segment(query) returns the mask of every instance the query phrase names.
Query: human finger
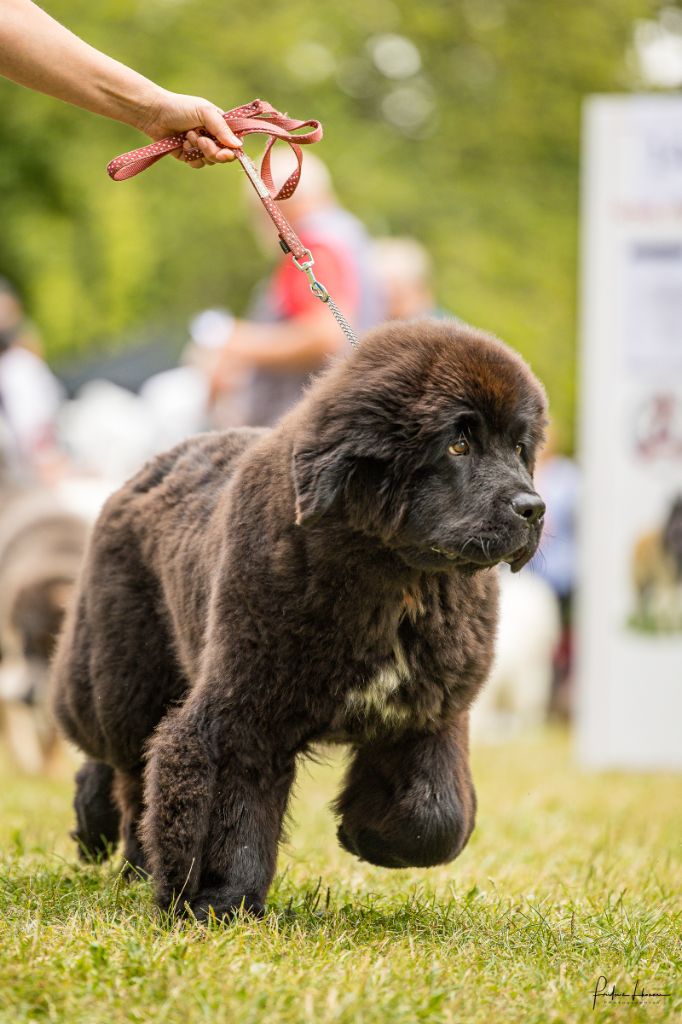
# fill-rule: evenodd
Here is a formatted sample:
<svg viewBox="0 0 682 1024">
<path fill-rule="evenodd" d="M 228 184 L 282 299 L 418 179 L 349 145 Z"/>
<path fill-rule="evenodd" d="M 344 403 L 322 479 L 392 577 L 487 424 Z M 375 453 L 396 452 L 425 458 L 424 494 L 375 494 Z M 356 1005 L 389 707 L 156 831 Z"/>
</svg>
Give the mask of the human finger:
<svg viewBox="0 0 682 1024">
<path fill-rule="evenodd" d="M 204 166 L 204 159 L 202 154 L 197 145 L 193 145 L 187 138 L 183 144 L 182 150 L 178 154 L 179 158 L 185 162 L 190 166 L 195 166 L 197 167 Z"/>
<path fill-rule="evenodd" d="M 235 159 L 235 151 L 231 149 L 225 149 L 217 145 L 214 140 L 204 136 L 200 136 L 197 143 L 197 147 L 201 152 L 207 163 L 219 163 L 230 162 Z"/>
<path fill-rule="evenodd" d="M 171 152 L 170 154 L 173 158 L 178 160 L 189 165 L 191 165 L 192 160 L 189 158 L 188 154 L 192 152 L 192 150 L 185 150 L 183 146 L 183 148 Z M 199 158 L 195 155 L 193 159 L 196 160 Z"/>
<path fill-rule="evenodd" d="M 214 155 L 217 150 L 215 143 L 211 140 L 204 136 L 200 136 L 197 141 L 197 148 L 207 164 L 214 164 L 216 161 Z"/>
<path fill-rule="evenodd" d="M 237 149 L 242 148 L 242 142 L 232 131 L 227 124 L 220 110 L 211 104 L 207 103 L 205 107 L 202 107 L 201 112 L 203 125 L 217 141 L 220 145 L 216 149 L 222 148 L 233 149 Z"/>
<path fill-rule="evenodd" d="M 187 165 L 191 167 L 196 169 L 200 169 L 205 166 L 205 162 L 203 157 L 196 157 L 198 158 L 186 160 Z"/>
</svg>

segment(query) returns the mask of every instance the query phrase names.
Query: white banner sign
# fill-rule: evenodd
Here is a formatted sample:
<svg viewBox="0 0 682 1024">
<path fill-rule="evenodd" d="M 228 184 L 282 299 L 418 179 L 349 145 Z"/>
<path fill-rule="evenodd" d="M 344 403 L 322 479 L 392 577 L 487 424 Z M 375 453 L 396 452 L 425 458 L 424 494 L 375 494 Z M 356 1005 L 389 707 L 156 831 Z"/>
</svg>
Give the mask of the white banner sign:
<svg viewBox="0 0 682 1024">
<path fill-rule="evenodd" d="M 578 741 L 581 762 L 595 767 L 682 768 L 682 97 L 676 96 L 595 97 L 585 104 L 582 195 L 582 367 L 580 453 L 584 483 L 581 506 L 581 580 L 578 611 Z"/>
</svg>

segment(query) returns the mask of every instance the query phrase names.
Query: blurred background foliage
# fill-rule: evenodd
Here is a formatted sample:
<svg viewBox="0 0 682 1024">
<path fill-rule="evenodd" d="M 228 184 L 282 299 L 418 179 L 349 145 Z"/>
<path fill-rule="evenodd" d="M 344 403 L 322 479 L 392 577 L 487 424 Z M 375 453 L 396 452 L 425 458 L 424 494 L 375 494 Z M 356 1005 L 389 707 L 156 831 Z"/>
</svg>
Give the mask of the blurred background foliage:
<svg viewBox="0 0 682 1024">
<path fill-rule="evenodd" d="M 263 6 L 244 0 L 48 0 L 47 10 L 87 40 L 170 89 L 206 96 L 226 108 L 259 96 L 296 116 L 321 118 L 327 134 L 317 152 L 329 163 L 340 197 L 377 234 L 412 234 L 426 244 L 434 256 L 440 305 L 465 319 L 501 335 L 525 354 L 547 385 L 564 444 L 570 446 L 575 388 L 576 285 L 580 104 L 586 94 L 642 87 L 631 51 L 635 26 L 662 14 L 655 0 L 420 0 L 345 0 L 340 6 L 301 0 Z M 47 356 L 55 366 L 80 354 L 152 337 L 178 337 L 193 311 L 216 303 L 243 312 L 251 290 L 278 254 L 273 236 L 270 263 L 253 238 L 243 197 L 242 172 L 235 166 L 189 172 L 169 158 L 130 183 L 112 184 L 104 172 L 110 158 L 143 142 L 134 131 L 1 81 L 0 86 L 0 192 L 2 198 L 0 270 L 17 284 L 45 337 Z"/>
</svg>

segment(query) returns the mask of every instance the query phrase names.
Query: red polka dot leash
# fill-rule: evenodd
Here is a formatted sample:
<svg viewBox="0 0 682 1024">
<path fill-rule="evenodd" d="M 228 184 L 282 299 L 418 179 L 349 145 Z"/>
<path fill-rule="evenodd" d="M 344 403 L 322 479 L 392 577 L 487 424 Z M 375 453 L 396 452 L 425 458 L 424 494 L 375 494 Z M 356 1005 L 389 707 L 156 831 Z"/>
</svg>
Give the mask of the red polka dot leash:
<svg viewBox="0 0 682 1024">
<path fill-rule="evenodd" d="M 304 246 L 295 231 L 276 205 L 277 201 L 289 198 L 295 191 L 300 179 L 302 164 L 302 146 L 319 142 L 323 136 L 322 126 L 318 120 L 298 120 L 278 111 L 265 101 L 258 99 L 222 113 L 226 123 L 238 138 L 253 134 L 264 134 L 268 139 L 259 172 L 243 150 L 236 150 L 235 154 L 277 230 L 280 245 L 285 253 L 291 254 L 295 266 L 307 275 L 312 292 L 329 307 L 346 337 L 355 348 L 357 344 L 354 332 L 321 282 L 317 281 L 313 273 L 314 259 L 309 249 Z M 107 167 L 108 174 L 115 181 L 127 180 L 151 166 L 168 154 L 183 148 L 187 133 L 179 133 L 116 157 Z M 270 163 L 271 150 L 278 139 L 287 142 L 296 157 L 296 168 L 278 191 L 274 185 Z M 194 150 L 184 155 L 184 159 L 190 161 L 202 157 L 200 151 Z M 196 128 L 197 134 L 212 137 L 204 128 Z"/>
</svg>

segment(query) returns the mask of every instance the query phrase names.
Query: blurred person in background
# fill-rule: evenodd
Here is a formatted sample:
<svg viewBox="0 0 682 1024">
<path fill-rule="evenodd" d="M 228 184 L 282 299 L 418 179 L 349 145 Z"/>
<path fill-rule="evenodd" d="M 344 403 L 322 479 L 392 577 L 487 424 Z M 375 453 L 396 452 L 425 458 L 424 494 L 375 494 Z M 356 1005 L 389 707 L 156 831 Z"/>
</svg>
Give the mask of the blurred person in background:
<svg viewBox="0 0 682 1024">
<path fill-rule="evenodd" d="M 222 330 L 213 332 L 217 319 L 194 342 L 205 365 L 211 366 L 212 392 L 218 400 L 215 416 L 218 425 L 241 423 L 260 426 L 274 424 L 298 399 L 309 376 L 323 367 L 328 357 L 341 353 L 348 344 L 328 307 L 312 294 L 307 277 L 286 257 L 260 289 L 246 318 L 235 321 L 222 311 Z M 382 321 L 384 310 L 371 262 L 370 238 L 361 222 L 338 203 L 326 165 L 318 158 L 306 153 L 300 182 L 294 195 L 281 204 L 283 212 L 315 259 L 314 272 L 358 333 Z M 252 200 L 256 230 L 266 235 L 271 248 L 275 235 L 256 196 Z M 288 153 L 275 151 L 272 160 L 273 177 L 282 181 L 290 172 Z M 219 402 L 227 397 L 229 410 L 221 416 Z"/>
<path fill-rule="evenodd" d="M 387 237 L 374 240 L 371 246 L 371 260 L 385 304 L 386 320 L 409 319 L 421 316 L 444 316 L 437 306 L 432 282 L 433 268 L 431 257 L 425 247 L 415 239 L 407 237 Z"/>
<path fill-rule="evenodd" d="M 0 429 L 6 475 L 13 479 L 34 480 L 49 480 L 61 461 L 56 439 L 56 422 L 63 395 L 62 388 L 41 357 L 39 339 L 33 327 L 26 318 L 19 298 L 8 281 L 0 277 Z"/>
<path fill-rule="evenodd" d="M 580 488 L 580 473 L 577 464 L 570 458 L 558 453 L 556 430 L 550 426 L 545 447 L 539 456 L 535 472 L 536 484 L 546 503 L 545 527 L 539 550 L 527 569 L 543 578 L 550 586 L 558 599 L 561 618 L 561 633 L 554 657 L 554 675 L 550 711 L 561 718 L 571 717 L 571 679 L 573 655 L 572 610 L 577 577 L 577 549 L 576 522 Z"/>
<path fill-rule="evenodd" d="M 193 132 L 177 157 L 185 160 L 190 151 L 199 150 L 202 156 L 185 162 L 194 168 L 234 160 L 234 150 L 243 145 L 226 125 L 219 107 L 203 98 L 169 92 L 122 64 L 90 46 L 57 22 L 30 0 L 0 0 L 0 74 L 15 82 L 96 113 L 130 125 L 157 141 L 173 133 L 204 127 L 214 138 L 199 137 Z"/>
<path fill-rule="evenodd" d="M 244 363 L 240 368 L 233 366 L 230 381 L 225 380 L 221 371 L 218 380 L 218 369 L 226 339 L 231 336 L 236 318 L 224 307 L 215 307 L 202 310 L 191 319 L 189 325 L 189 338 L 181 357 L 182 366 L 200 373 L 205 385 L 205 393 L 201 410 L 205 419 L 205 428 L 215 427 L 224 428 L 244 425 L 250 423 L 250 408 L 251 398 L 249 386 L 250 374 L 248 366 Z"/>
</svg>

